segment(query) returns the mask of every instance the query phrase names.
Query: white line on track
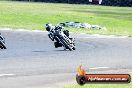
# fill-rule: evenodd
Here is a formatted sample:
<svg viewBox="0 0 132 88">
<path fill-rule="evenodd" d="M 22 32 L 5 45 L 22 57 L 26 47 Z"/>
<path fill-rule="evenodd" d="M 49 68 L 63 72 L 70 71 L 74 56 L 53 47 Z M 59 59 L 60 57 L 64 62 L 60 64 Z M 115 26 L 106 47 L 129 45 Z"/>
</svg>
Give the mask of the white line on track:
<svg viewBox="0 0 132 88">
<path fill-rule="evenodd" d="M 91 69 L 106 69 L 110 67 L 94 67 L 92 68 L 88 68 Z"/>
<path fill-rule="evenodd" d="M 14 31 L 26 32 L 45 32 L 47 31 L 38 30 L 34 30 L 22 29 L 18 29 Z M 0 30 L 9 30 L 13 31 L 13 29 L 9 28 L 0 28 Z"/>
<path fill-rule="evenodd" d="M 0 77 L 7 76 L 14 76 L 16 74 L 0 74 Z"/>
</svg>

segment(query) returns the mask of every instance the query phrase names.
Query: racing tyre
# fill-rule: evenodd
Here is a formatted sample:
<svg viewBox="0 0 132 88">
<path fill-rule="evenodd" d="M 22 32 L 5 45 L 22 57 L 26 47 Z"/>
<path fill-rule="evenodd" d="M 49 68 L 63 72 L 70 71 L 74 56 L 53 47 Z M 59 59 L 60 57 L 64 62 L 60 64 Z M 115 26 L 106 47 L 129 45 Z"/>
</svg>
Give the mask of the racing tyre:
<svg viewBox="0 0 132 88">
<path fill-rule="evenodd" d="M 6 48 L 5 44 L 0 41 L 1 47 L 1 49 L 6 49 Z"/>
<path fill-rule="evenodd" d="M 71 49 L 76 50 L 76 48 L 74 47 Z"/>
</svg>

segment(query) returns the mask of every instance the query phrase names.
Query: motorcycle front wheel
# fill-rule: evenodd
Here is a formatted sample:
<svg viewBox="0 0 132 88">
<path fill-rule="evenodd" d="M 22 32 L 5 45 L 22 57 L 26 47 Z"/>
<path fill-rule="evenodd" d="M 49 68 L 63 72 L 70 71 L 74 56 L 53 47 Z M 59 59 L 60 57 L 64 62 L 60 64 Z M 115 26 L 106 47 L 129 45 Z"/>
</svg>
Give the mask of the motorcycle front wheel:
<svg viewBox="0 0 132 88">
<path fill-rule="evenodd" d="M 1 49 L 6 49 L 6 47 L 4 43 L 0 41 L 1 48 L 0 46 Z"/>
<path fill-rule="evenodd" d="M 66 39 L 62 39 L 60 40 L 63 44 L 65 48 L 66 46 L 66 49 L 69 49 L 70 51 L 74 50 L 70 47 L 70 43 L 69 45 L 65 40 Z"/>
</svg>

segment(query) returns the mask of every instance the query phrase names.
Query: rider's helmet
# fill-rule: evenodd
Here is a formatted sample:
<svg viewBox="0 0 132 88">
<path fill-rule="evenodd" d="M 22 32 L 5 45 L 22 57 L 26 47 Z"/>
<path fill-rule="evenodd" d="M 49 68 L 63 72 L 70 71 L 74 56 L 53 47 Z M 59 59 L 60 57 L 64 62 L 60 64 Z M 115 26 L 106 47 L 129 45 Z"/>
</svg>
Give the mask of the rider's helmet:
<svg viewBox="0 0 132 88">
<path fill-rule="evenodd" d="M 49 31 L 52 29 L 52 24 L 49 24 L 49 23 L 45 25 L 46 30 Z"/>
</svg>

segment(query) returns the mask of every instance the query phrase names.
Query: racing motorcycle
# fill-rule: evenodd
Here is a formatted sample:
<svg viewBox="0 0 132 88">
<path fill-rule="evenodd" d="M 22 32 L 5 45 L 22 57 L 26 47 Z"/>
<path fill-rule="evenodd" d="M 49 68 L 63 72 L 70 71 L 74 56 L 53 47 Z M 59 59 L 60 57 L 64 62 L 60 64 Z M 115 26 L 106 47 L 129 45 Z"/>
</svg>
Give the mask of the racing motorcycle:
<svg viewBox="0 0 132 88">
<path fill-rule="evenodd" d="M 61 26 L 54 26 L 54 27 L 49 24 L 46 24 L 46 30 L 50 33 L 48 35 L 51 40 L 54 41 L 55 40 L 54 44 L 55 48 L 62 47 L 64 47 L 64 50 L 69 49 L 71 51 L 76 49 L 75 46 L 75 40 L 74 39 L 69 37 L 69 33 L 68 32 L 70 31 L 66 30 L 62 31 L 64 28 Z"/>
<path fill-rule="evenodd" d="M 5 38 L 1 36 L 1 32 L 0 34 L 0 48 L 2 49 L 6 49 L 5 42 Z"/>
</svg>

